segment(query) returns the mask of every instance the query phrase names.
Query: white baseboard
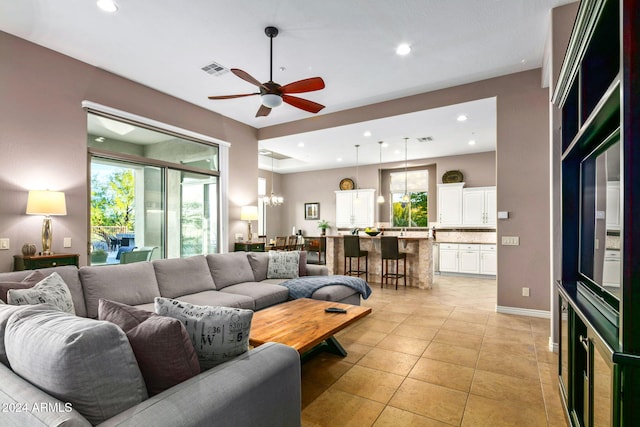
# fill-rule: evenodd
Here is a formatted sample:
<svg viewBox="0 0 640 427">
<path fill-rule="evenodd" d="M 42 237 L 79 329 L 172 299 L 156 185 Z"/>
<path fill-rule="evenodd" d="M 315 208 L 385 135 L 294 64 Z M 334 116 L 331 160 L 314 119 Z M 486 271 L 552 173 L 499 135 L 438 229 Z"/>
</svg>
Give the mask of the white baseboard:
<svg viewBox="0 0 640 427">
<path fill-rule="evenodd" d="M 553 342 L 553 338 L 551 337 L 549 337 L 549 351 L 556 353 L 558 353 L 559 347 L 558 343 Z"/>
<path fill-rule="evenodd" d="M 525 316 L 536 317 L 550 319 L 551 315 L 549 311 L 540 310 L 528 309 L 513 307 L 500 306 L 496 306 L 496 312 L 505 314 L 509 314 Z"/>
</svg>

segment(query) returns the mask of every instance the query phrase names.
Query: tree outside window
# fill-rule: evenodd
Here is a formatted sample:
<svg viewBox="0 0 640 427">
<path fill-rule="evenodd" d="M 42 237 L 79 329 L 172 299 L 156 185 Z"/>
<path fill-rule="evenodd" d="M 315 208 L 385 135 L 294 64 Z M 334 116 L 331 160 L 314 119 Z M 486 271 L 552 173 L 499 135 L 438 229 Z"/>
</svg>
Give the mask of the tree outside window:
<svg viewBox="0 0 640 427">
<path fill-rule="evenodd" d="M 394 227 L 428 227 L 428 170 L 414 170 L 406 172 L 396 172 L 390 174 L 391 206 L 391 225 Z M 402 197 L 406 191 L 409 195 L 410 203 L 402 203 Z"/>
</svg>

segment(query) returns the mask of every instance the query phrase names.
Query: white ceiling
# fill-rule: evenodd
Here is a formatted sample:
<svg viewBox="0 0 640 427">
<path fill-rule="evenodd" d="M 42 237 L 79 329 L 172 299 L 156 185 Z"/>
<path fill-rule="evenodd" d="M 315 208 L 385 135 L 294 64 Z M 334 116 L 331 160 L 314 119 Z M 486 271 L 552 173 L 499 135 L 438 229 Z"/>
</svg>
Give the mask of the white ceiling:
<svg viewBox="0 0 640 427">
<path fill-rule="evenodd" d="M 541 67 L 548 30 L 550 9 L 572 0 L 328 0 L 302 3 L 296 0 L 193 0 L 186 2 L 163 0 L 116 0 L 120 8 L 114 15 L 100 11 L 93 0 L 0 0 L 0 29 L 257 128 L 308 118 L 311 114 L 287 105 L 276 108 L 268 117 L 254 118 L 260 102 L 257 96 L 231 100 L 208 101 L 207 96 L 254 92 L 255 87 L 230 73 L 218 77 L 207 74 L 201 68 L 215 61 L 229 68 L 241 68 L 262 82 L 269 79 L 269 40 L 263 32 L 267 25 L 277 26 L 281 32 L 274 40 L 274 80 L 282 84 L 319 75 L 327 83 L 324 90 L 299 95 L 327 106 L 319 115 L 534 68 Z M 357 139 L 365 123 L 302 135 L 261 142 L 261 146 L 297 158 L 277 165 L 282 172 L 334 167 L 339 154 L 348 162 L 347 148 L 357 143 L 368 147 L 372 142 Z M 453 127 L 448 134 L 442 114 L 456 114 L 461 108 L 452 107 L 445 112 L 421 113 L 385 120 L 384 125 L 369 123 L 374 143 L 381 139 L 403 144 L 402 137 L 433 136 L 439 151 L 446 146 L 454 153 L 465 151 L 468 138 Z M 495 114 L 486 114 L 486 100 L 479 105 L 465 105 L 470 118 L 465 131 L 472 131 L 471 118 L 476 120 L 476 132 L 480 133 L 495 125 Z M 412 53 L 403 57 L 394 54 L 395 47 L 402 42 L 412 45 Z M 477 144 L 476 151 L 492 150 L 484 144 Z M 302 139 L 306 150 L 294 150 Z M 480 124 L 480 115 L 488 121 Z"/>
</svg>

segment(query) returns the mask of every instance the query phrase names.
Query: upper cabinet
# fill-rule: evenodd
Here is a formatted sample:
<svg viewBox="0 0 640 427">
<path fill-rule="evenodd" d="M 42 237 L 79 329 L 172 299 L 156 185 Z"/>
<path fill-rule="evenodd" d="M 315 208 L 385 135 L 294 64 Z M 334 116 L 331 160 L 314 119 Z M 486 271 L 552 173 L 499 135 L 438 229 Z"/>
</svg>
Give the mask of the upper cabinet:
<svg viewBox="0 0 640 427">
<path fill-rule="evenodd" d="M 496 187 L 477 187 L 475 188 L 467 188 L 463 189 L 463 225 L 484 227 L 482 226 L 496 226 Z"/>
<path fill-rule="evenodd" d="M 438 197 L 437 201 L 438 209 L 438 221 L 441 227 L 448 226 L 482 227 L 495 228 L 496 224 L 496 187 L 480 187 L 464 188 L 464 183 L 457 183 L 453 184 L 438 184 Z"/>
<path fill-rule="evenodd" d="M 351 190 L 335 191 L 336 197 L 336 226 L 340 228 L 369 227 L 374 225 L 375 205 L 375 189 L 360 189 L 356 190 Z"/>
<path fill-rule="evenodd" d="M 462 195 L 464 183 L 457 183 L 453 184 L 438 184 L 438 197 L 437 201 L 438 211 L 438 221 L 441 226 L 458 225 L 462 224 Z"/>
</svg>

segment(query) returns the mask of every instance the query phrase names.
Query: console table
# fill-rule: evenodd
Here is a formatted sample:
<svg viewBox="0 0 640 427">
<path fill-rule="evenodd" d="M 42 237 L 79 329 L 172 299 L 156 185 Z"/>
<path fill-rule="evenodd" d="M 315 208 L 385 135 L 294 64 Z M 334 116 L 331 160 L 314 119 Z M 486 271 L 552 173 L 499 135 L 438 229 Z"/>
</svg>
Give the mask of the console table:
<svg viewBox="0 0 640 427">
<path fill-rule="evenodd" d="M 257 252 L 265 252 L 265 242 L 235 242 L 234 247 L 234 251 Z"/>
<path fill-rule="evenodd" d="M 20 255 L 14 255 L 14 271 L 30 270 L 60 266 L 71 265 L 79 266 L 79 254 L 73 254 L 57 253 L 59 254 L 26 256 Z"/>
</svg>

